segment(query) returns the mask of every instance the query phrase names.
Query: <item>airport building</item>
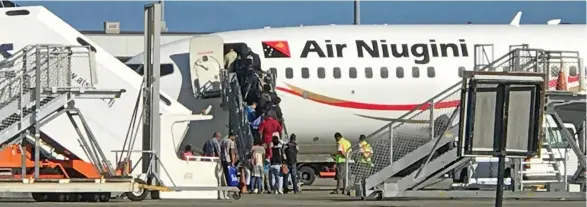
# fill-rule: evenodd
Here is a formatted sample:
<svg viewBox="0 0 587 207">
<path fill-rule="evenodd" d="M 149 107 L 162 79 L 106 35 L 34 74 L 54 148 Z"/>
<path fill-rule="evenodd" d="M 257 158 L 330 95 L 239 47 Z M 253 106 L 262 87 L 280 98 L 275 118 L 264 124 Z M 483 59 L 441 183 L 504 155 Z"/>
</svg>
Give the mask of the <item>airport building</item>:
<svg viewBox="0 0 587 207">
<path fill-rule="evenodd" d="M 143 52 L 144 44 L 144 31 L 120 31 L 120 22 L 104 22 L 104 29 L 95 31 L 79 31 L 101 47 L 120 60 L 124 62 L 134 56 Z M 161 37 L 161 44 L 169 43 L 178 40 L 208 33 L 180 32 L 162 32 Z"/>
</svg>

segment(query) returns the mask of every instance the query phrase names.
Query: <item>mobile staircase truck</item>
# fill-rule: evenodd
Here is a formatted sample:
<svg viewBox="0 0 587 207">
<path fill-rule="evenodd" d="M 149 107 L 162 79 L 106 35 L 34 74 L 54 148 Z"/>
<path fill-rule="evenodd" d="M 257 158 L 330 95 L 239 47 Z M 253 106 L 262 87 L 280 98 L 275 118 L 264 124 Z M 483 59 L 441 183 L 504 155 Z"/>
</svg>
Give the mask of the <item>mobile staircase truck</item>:
<svg viewBox="0 0 587 207">
<path fill-rule="evenodd" d="M 356 162 L 347 162 L 347 171 L 348 187 L 354 195 L 363 199 L 374 197 L 378 199 L 404 197 L 427 197 L 431 198 L 448 197 L 485 197 L 490 198 L 495 196 L 495 191 L 469 190 L 466 185 L 462 185 L 463 181 L 469 179 L 468 168 L 473 158 L 457 156 L 458 137 L 459 111 L 462 82 L 458 82 L 401 117 L 369 135 L 367 140 L 374 148 L 375 153 L 372 157 L 373 167 Z M 510 52 L 495 60 L 489 58 L 494 56 L 485 54 L 494 45 L 475 45 L 475 71 L 501 71 L 507 73 L 514 73 L 518 71 L 528 71 L 538 73 L 548 73 L 552 65 L 559 65 L 563 62 L 578 65 L 579 57 L 577 52 L 549 51 L 534 49 L 529 49 L 526 44 L 522 47 L 510 47 Z M 548 198 L 585 199 L 585 193 L 554 192 L 544 193 L 524 192 L 517 190 L 513 192 L 506 192 L 505 196 L 512 198 L 524 198 L 533 197 Z M 358 145 L 354 145 L 349 154 L 350 160 L 359 160 L 361 155 Z M 578 154 L 580 166 L 585 166 L 585 158 L 580 150 L 572 146 L 574 152 Z M 440 103 L 454 103 L 453 108 L 439 107 Z M 461 185 L 454 185 L 460 181 Z"/>
</svg>

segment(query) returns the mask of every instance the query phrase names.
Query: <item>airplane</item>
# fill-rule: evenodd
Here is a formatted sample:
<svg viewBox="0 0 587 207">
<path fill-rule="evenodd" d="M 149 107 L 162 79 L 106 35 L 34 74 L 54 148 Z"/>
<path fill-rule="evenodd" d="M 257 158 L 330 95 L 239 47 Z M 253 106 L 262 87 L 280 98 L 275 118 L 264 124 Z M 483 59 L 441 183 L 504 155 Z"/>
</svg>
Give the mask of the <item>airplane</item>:
<svg viewBox="0 0 587 207">
<path fill-rule="evenodd" d="M 189 128 L 208 135 L 215 131 L 226 131 L 224 116 L 215 99 L 199 99 L 194 96 L 197 92 L 194 81 L 202 74 L 209 72 L 217 74 L 220 67 L 216 62 L 216 70 L 208 70 L 214 66 L 206 67 L 206 71 L 197 69 L 196 53 L 214 53 L 214 48 L 222 48 L 223 44 L 244 44 L 260 56 L 263 71 L 276 70 L 278 75 L 276 90 L 282 100 L 281 105 L 288 131 L 297 135 L 301 154 L 330 154 L 333 150 L 335 132 L 340 132 L 354 143 L 361 134 L 368 134 L 376 130 L 459 81 L 464 70 L 473 70 L 475 44 L 492 44 L 494 51 L 490 56 L 498 57 L 507 53 L 512 45 L 529 44 L 530 48 L 576 51 L 583 57 L 587 51 L 584 47 L 586 31 L 585 25 L 519 25 L 519 12 L 511 25 L 340 25 L 269 28 L 222 32 L 175 41 L 161 46 L 161 89 L 192 110 L 199 111 L 213 104 L 211 113 L 218 121 Z M 576 87 L 578 83 L 578 65 L 564 65 L 567 71 L 569 86 Z M 459 97 L 455 95 L 454 99 L 436 104 L 437 112 L 457 106 Z M 132 68 L 141 68 L 143 55 L 139 54 L 125 63 Z M 206 139 L 189 137 L 185 142 L 200 146 Z M 223 54 L 210 54 L 216 58 L 221 59 Z M 552 79 L 549 87 L 555 87 Z"/>
</svg>

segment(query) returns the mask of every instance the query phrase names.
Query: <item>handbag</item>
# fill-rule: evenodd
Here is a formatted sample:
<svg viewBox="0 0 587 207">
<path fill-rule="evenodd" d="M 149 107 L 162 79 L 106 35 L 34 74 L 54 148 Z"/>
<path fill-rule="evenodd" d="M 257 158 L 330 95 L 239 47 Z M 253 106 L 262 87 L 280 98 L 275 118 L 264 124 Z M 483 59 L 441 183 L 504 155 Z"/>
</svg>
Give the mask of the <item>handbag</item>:
<svg viewBox="0 0 587 207">
<path fill-rule="evenodd" d="M 289 170 L 287 165 L 286 164 L 282 164 L 281 167 L 281 173 L 284 174 L 284 175 L 289 173 Z"/>
</svg>

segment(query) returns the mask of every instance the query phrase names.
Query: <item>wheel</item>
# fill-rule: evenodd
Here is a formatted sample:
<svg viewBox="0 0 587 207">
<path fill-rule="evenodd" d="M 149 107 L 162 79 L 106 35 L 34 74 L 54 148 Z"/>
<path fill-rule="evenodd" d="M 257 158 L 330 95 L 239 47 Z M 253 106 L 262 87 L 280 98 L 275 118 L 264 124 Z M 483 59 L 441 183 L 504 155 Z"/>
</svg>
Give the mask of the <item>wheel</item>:
<svg viewBox="0 0 587 207">
<path fill-rule="evenodd" d="M 232 194 L 232 198 L 235 200 L 239 200 L 240 199 L 242 194 L 240 193 L 242 192 L 235 192 L 233 193 Z"/>
<path fill-rule="evenodd" d="M 126 192 L 125 195 L 129 200 L 134 201 L 140 201 L 145 200 L 148 195 L 149 191 L 143 188 L 139 187 L 138 189 L 137 187 L 137 191 L 131 192 Z M 146 182 L 138 178 L 134 180 L 136 184 L 142 184 L 142 185 L 146 184 Z"/>
<path fill-rule="evenodd" d="M 458 180 L 456 180 L 456 182 L 461 183 L 465 183 L 467 180 L 468 170 L 469 169 L 465 168 L 461 170 L 458 176 Z"/>
<path fill-rule="evenodd" d="M 151 199 L 155 200 L 160 199 L 160 191 L 151 191 Z"/>
<path fill-rule="evenodd" d="M 298 176 L 303 184 L 304 185 L 312 185 L 316 178 L 316 174 L 315 170 L 308 166 L 303 166 L 298 169 Z"/>
<path fill-rule="evenodd" d="M 378 192 L 376 196 L 376 200 L 380 201 L 383 200 L 383 193 L 382 192 Z"/>
<path fill-rule="evenodd" d="M 110 199 L 110 195 L 111 197 L 110 193 L 102 193 L 100 194 L 99 195 L 99 201 L 102 202 L 108 202 Z"/>
<path fill-rule="evenodd" d="M 45 193 L 32 193 L 32 198 L 37 202 L 43 202 L 48 201 L 48 195 Z"/>
<path fill-rule="evenodd" d="M 90 202 L 98 202 L 100 201 L 100 197 L 99 194 L 95 193 L 83 193 L 82 196 L 83 201 Z"/>
</svg>

